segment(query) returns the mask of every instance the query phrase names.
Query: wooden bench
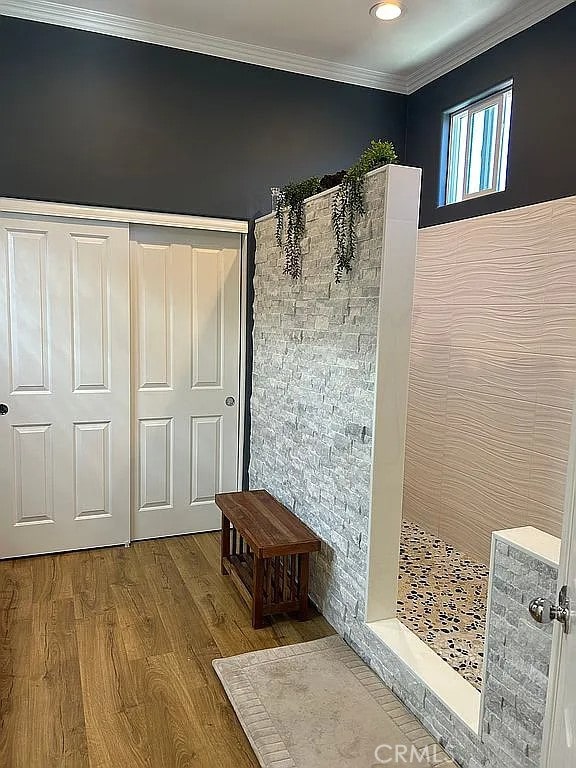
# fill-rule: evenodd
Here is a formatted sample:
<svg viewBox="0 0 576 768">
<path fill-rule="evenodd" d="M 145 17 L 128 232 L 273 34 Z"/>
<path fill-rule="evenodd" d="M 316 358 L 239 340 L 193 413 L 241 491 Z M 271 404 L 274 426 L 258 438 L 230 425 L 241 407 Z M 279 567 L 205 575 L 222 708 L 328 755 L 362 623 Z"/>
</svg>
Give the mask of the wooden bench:
<svg viewBox="0 0 576 768">
<path fill-rule="evenodd" d="M 265 490 L 216 494 L 216 502 L 222 513 L 221 564 L 223 574 L 229 574 L 245 599 L 252 608 L 252 626 L 260 629 L 264 624 L 264 617 L 279 613 L 298 613 L 299 620 L 306 620 L 308 616 L 309 558 L 311 552 L 320 550 L 320 541 L 308 527 Z"/>
</svg>

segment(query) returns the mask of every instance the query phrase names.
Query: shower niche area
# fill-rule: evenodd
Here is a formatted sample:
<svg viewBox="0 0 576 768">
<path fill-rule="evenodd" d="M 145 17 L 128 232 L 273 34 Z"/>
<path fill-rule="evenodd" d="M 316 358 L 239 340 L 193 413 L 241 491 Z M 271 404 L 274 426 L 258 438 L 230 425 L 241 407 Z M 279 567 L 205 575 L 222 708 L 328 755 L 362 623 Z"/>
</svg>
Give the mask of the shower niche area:
<svg viewBox="0 0 576 768">
<path fill-rule="evenodd" d="M 307 200 L 300 280 L 283 275 L 283 256 L 276 244 L 273 214 L 256 222 L 250 488 L 266 488 L 312 528 L 324 543 L 311 564 L 311 598 L 339 633 L 362 656 L 463 767 L 475 765 L 472 755 L 485 757 L 484 766 L 538 766 L 551 642 L 548 629 L 532 623 L 525 606 L 530 594 L 555 592 L 572 401 L 576 384 L 576 197 L 430 228 L 418 230 L 420 170 L 390 165 L 368 175 L 365 190 L 366 213 L 358 227 L 358 251 L 350 274 L 335 283 L 330 190 Z"/>
<path fill-rule="evenodd" d="M 566 467 L 576 376 L 576 206 L 574 197 L 420 230 L 415 274 L 406 437 L 399 607 L 401 619 L 478 689 L 482 682 L 486 613 L 492 532 L 530 526 L 555 537 L 561 536 Z M 414 610 L 416 602 L 424 607 L 424 616 Z"/>
</svg>

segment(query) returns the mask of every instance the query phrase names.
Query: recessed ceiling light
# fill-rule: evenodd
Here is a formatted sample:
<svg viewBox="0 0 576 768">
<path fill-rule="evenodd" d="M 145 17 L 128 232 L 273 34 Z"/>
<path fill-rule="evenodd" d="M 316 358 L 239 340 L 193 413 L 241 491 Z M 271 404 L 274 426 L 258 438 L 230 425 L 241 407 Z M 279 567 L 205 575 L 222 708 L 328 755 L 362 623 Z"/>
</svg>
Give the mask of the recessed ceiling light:
<svg viewBox="0 0 576 768">
<path fill-rule="evenodd" d="M 379 19 L 388 21 L 398 18 L 402 13 L 402 7 L 398 2 L 390 1 L 380 2 L 372 7 L 370 13 Z"/>
</svg>

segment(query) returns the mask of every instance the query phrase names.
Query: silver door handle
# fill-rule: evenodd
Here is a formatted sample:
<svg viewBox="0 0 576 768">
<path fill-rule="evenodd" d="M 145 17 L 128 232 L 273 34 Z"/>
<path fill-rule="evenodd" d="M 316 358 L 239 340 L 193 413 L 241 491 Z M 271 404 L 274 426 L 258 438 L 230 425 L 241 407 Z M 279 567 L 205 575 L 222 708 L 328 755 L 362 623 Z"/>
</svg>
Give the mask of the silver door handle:
<svg viewBox="0 0 576 768">
<path fill-rule="evenodd" d="M 225 402 L 226 406 L 231 407 L 235 405 L 235 398 L 231 396 L 230 396 L 226 398 Z"/>
<path fill-rule="evenodd" d="M 570 632 L 570 620 L 571 616 L 570 605 L 570 601 L 568 597 L 567 586 L 563 586 L 560 592 L 558 605 L 554 605 L 550 599 L 542 597 L 532 600 L 529 606 L 529 611 L 533 619 L 537 622 L 543 624 L 548 624 L 555 620 L 559 621 L 562 625 L 565 633 Z"/>
</svg>

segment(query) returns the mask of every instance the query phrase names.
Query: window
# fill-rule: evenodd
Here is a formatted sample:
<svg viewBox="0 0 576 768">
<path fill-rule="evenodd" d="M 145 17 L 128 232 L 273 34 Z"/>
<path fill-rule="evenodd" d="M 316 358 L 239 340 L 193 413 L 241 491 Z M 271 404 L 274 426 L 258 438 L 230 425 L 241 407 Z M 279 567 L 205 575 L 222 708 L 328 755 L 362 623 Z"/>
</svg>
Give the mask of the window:
<svg viewBox="0 0 576 768">
<path fill-rule="evenodd" d="M 445 135 L 446 156 L 445 160 L 446 174 L 446 182 L 440 202 L 446 204 L 458 202 L 475 197 L 501 191 L 505 189 L 507 166 L 512 98 L 512 87 L 510 82 L 488 95 L 446 112 Z"/>
</svg>

